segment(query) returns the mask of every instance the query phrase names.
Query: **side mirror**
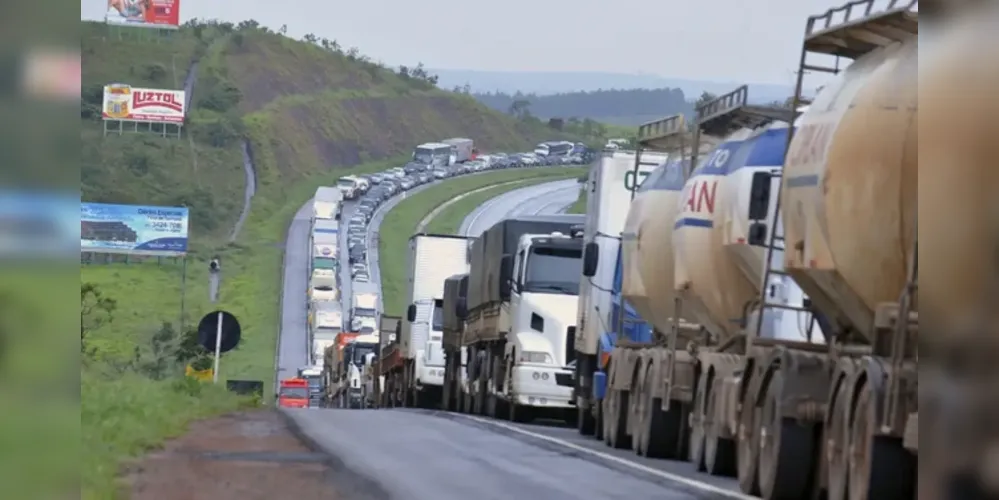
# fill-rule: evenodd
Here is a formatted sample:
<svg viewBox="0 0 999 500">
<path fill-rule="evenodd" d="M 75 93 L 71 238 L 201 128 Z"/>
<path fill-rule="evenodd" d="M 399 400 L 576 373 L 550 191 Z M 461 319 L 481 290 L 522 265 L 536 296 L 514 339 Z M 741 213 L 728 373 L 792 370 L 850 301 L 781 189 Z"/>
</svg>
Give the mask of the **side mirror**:
<svg viewBox="0 0 999 500">
<path fill-rule="evenodd" d="M 459 298 L 455 306 L 455 314 L 457 318 L 463 321 L 467 319 L 468 314 L 467 305 L 467 300 L 464 298 Z"/>
<path fill-rule="evenodd" d="M 513 257 L 510 255 L 505 255 L 501 258 L 500 267 L 499 292 L 500 299 L 505 301 L 510 298 L 511 290 Z"/>
<path fill-rule="evenodd" d="M 583 275 L 588 278 L 595 276 L 597 270 L 599 259 L 599 245 L 595 242 L 589 242 L 584 246 L 583 263 Z"/>
<path fill-rule="evenodd" d="M 748 212 L 748 220 L 757 221 L 766 220 L 769 206 L 772 174 L 766 172 L 757 172 L 753 174 Z"/>
<path fill-rule="evenodd" d="M 747 241 L 748 244 L 754 246 L 766 246 L 767 242 L 767 225 L 762 222 L 752 222 L 749 227 Z"/>
<path fill-rule="evenodd" d="M 408 306 L 407 311 L 407 320 L 411 323 L 415 321 L 416 317 L 416 304 L 412 304 Z"/>
</svg>

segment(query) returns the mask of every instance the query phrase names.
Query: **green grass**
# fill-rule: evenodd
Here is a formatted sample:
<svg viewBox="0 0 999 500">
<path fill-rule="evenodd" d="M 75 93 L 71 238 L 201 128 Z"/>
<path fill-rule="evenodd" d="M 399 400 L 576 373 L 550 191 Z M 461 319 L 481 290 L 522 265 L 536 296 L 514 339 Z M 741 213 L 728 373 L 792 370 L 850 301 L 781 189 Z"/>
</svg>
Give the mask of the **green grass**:
<svg viewBox="0 0 999 500">
<path fill-rule="evenodd" d="M 580 194 L 576 201 L 571 205 L 567 211 L 567 213 L 572 214 L 586 214 L 587 198 L 587 193 L 584 189 L 580 189 Z"/>
<path fill-rule="evenodd" d="M 449 205 L 435 216 L 427 226 L 427 232 L 441 234 L 457 234 L 464 219 L 477 207 L 498 196 L 514 190 L 557 180 L 553 178 L 545 178 L 541 179 L 535 179 L 497 186 L 468 195 Z M 572 178 L 572 174 L 566 174 L 565 178 Z"/>
<path fill-rule="evenodd" d="M 265 402 L 272 392 L 275 349 L 278 330 L 283 240 L 292 217 L 319 185 L 329 185 L 341 174 L 375 172 L 401 163 L 401 157 L 299 181 L 282 192 L 288 196 L 276 197 L 266 191 L 258 193 L 244 231 L 236 243 L 220 250 L 225 269 L 218 306 L 236 315 L 243 329 L 241 345 L 223 357 L 220 368 L 220 379 L 262 380 L 265 385 Z M 172 381 L 160 382 L 137 376 L 111 380 L 85 372 L 81 390 L 85 404 L 80 419 L 83 432 L 85 473 L 84 498 L 114 498 L 115 476 L 122 461 L 139 455 L 181 432 L 192 420 L 230 411 L 246 404 L 246 400 L 234 397 L 213 387 L 206 387 L 204 393 L 191 395 L 186 386 L 176 387 Z M 80 281 L 99 284 L 103 291 L 119 302 L 114 321 L 94 333 L 94 344 L 108 356 L 125 356 L 144 343 L 150 333 L 164 321 L 178 323 L 180 315 L 180 288 L 181 268 L 179 263 L 142 263 L 81 266 Z M 187 325 L 192 325 L 213 308 L 207 301 L 207 262 L 204 255 L 190 255 L 189 259 L 186 294 Z M 107 440 L 108 446 L 97 446 Z"/>
<path fill-rule="evenodd" d="M 408 239 L 414 232 L 420 221 L 435 208 L 459 195 L 483 187 L 516 180 L 542 180 L 549 181 L 569 177 L 577 177 L 586 170 L 584 166 L 571 168 L 516 170 L 493 172 L 467 177 L 451 179 L 405 199 L 389 211 L 384 218 L 379 229 L 379 252 L 380 276 L 385 314 L 400 316 L 406 305 L 405 290 L 406 257 Z"/>
</svg>

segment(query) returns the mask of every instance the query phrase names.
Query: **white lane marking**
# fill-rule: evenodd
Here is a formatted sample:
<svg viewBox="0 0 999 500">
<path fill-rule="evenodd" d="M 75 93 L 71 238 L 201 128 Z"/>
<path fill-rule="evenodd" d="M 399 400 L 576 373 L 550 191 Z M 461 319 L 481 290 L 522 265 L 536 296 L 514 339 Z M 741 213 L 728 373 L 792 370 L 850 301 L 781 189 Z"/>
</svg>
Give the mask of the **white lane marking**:
<svg viewBox="0 0 999 500">
<path fill-rule="evenodd" d="M 649 474 L 665 480 L 683 485 L 694 489 L 719 495 L 738 500 L 759 500 L 759 497 L 751 496 L 699 481 L 683 476 L 655 469 L 642 464 L 553 437 L 529 431 L 501 422 L 463 414 L 453 414 L 481 423 L 495 426 L 553 444 L 559 445 L 586 454 Z"/>
</svg>

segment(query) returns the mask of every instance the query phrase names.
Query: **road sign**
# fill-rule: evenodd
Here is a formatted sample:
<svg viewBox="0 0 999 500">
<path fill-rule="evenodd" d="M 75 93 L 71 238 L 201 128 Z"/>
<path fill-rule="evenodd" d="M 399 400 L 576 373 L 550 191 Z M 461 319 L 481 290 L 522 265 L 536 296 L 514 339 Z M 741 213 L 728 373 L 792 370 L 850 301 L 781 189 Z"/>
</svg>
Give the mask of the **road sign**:
<svg viewBox="0 0 999 500">
<path fill-rule="evenodd" d="M 224 353 L 236 348 L 241 338 L 241 327 L 236 317 L 230 313 L 219 310 L 205 315 L 198 324 L 198 341 L 200 345 L 210 352 Z"/>
</svg>

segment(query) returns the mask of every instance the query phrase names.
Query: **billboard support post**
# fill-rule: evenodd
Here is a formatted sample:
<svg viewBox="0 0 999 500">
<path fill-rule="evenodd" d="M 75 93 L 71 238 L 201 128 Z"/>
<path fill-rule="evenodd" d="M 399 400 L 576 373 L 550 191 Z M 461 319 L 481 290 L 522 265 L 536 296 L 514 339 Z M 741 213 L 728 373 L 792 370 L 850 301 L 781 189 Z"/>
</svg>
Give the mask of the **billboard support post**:
<svg viewBox="0 0 999 500">
<path fill-rule="evenodd" d="M 186 311 L 186 287 L 187 265 L 186 253 L 182 258 L 181 282 L 180 295 L 180 307 L 179 330 L 181 335 L 183 335 L 185 331 Z"/>
</svg>

